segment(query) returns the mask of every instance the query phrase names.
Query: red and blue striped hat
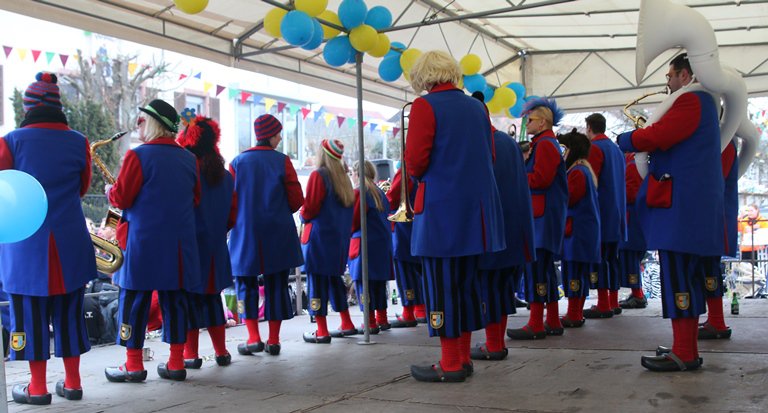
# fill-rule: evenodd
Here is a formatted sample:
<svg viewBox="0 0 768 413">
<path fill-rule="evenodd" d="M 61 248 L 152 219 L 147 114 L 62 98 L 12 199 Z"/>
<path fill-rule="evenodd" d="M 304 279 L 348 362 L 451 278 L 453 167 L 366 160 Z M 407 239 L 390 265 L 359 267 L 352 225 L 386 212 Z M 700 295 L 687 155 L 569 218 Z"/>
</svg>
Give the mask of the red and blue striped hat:
<svg viewBox="0 0 768 413">
<path fill-rule="evenodd" d="M 339 140 L 335 140 L 323 139 L 321 144 L 323 151 L 331 157 L 335 159 L 340 161 L 344 152 L 344 144 Z"/>
<path fill-rule="evenodd" d="M 62 106 L 59 88 L 57 85 L 57 78 L 55 74 L 47 72 L 39 72 L 36 76 L 36 82 L 31 83 L 26 90 L 23 97 L 23 109 L 26 112 L 35 107 L 47 106 L 61 110 Z"/>
<path fill-rule="evenodd" d="M 283 128 L 281 123 L 272 114 L 265 114 L 258 117 L 254 122 L 254 130 L 257 140 L 267 140 L 279 134 Z"/>
</svg>

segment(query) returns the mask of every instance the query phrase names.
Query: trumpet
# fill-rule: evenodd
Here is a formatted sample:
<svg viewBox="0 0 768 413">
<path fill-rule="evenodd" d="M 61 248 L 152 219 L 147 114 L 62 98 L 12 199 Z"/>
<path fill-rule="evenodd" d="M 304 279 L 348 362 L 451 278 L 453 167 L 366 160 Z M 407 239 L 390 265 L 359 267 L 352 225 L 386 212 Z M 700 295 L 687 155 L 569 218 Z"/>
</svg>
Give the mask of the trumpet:
<svg viewBox="0 0 768 413">
<path fill-rule="evenodd" d="M 387 218 L 392 222 L 413 222 L 413 209 L 411 203 L 408 189 L 409 183 L 406 166 L 405 155 L 405 150 L 406 146 L 405 139 L 408 127 L 406 121 L 409 117 L 410 109 L 412 103 L 406 103 L 401 110 L 401 163 L 400 168 L 401 186 L 400 203 L 397 210 Z M 406 115 L 406 109 L 409 109 L 408 115 Z"/>
<path fill-rule="evenodd" d="M 638 114 L 637 115 L 632 112 L 630 108 L 646 98 L 659 94 L 668 94 L 668 89 L 666 86 L 664 89 L 656 92 L 647 93 L 632 101 L 625 105 L 622 111 L 624 115 L 634 123 L 636 128 L 642 128 L 646 124 L 647 120 L 645 116 Z"/>
<path fill-rule="evenodd" d="M 102 238 L 95 234 L 91 234 L 91 239 L 95 249 L 96 257 L 96 266 L 99 271 L 105 273 L 114 273 L 123 264 L 123 255 L 115 240 L 109 240 Z M 115 178 L 95 151 L 100 147 L 117 140 L 129 132 L 126 131 L 117 133 L 108 139 L 92 143 L 90 149 L 91 158 L 109 184 L 115 184 Z M 105 226 L 110 227 L 116 230 L 117 225 L 121 218 L 121 212 L 110 207 L 105 222 Z"/>
</svg>

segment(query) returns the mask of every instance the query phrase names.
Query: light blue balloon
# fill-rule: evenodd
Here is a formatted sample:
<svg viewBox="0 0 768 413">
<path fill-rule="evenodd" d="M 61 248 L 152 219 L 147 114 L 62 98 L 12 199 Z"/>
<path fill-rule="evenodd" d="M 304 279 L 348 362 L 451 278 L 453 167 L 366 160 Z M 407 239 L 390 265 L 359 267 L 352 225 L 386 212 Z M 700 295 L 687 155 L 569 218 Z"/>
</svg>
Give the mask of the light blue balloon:
<svg viewBox="0 0 768 413">
<path fill-rule="evenodd" d="M 485 90 L 483 91 L 484 97 L 484 103 L 488 103 L 493 97 L 495 92 L 495 89 L 490 86 L 486 86 Z"/>
<path fill-rule="evenodd" d="M 342 24 L 346 29 L 350 30 L 364 23 L 367 13 L 367 6 L 363 0 L 343 0 L 338 9 L 338 15 Z"/>
<path fill-rule="evenodd" d="M 390 47 L 391 48 L 389 52 L 384 56 L 385 59 L 390 57 L 392 56 L 396 56 L 399 58 L 403 51 L 407 49 L 406 45 L 400 42 L 391 42 Z M 399 49 L 400 51 L 396 50 L 392 50 L 395 49 Z"/>
<path fill-rule="evenodd" d="M 381 30 L 390 27 L 392 23 L 392 14 L 386 7 L 382 6 L 373 6 L 368 12 L 364 22 L 377 30 Z"/>
<path fill-rule="evenodd" d="M 525 86 L 518 82 L 513 82 L 509 84 L 508 83 L 507 87 L 514 91 L 517 99 L 516 101 L 518 101 L 522 100 L 525 96 L 526 91 Z"/>
<path fill-rule="evenodd" d="M 35 178 L 24 172 L 16 170 L 2 170 L 0 174 L 0 243 L 11 243 L 21 241 L 34 234 L 40 227 L 46 218 L 48 207 L 47 197 L 44 188 Z"/>
<path fill-rule="evenodd" d="M 314 18 L 312 18 L 314 28 L 313 31 L 313 35 L 310 41 L 301 47 L 306 50 L 313 50 L 317 48 L 322 44 L 323 38 L 323 32 L 322 27 L 318 20 Z"/>
<path fill-rule="evenodd" d="M 465 76 L 463 77 L 464 81 L 464 87 L 471 93 L 478 91 L 484 91 L 487 85 L 485 78 L 480 74 L 474 74 L 476 75 Z"/>
<path fill-rule="evenodd" d="M 384 58 L 380 63 L 378 68 L 378 72 L 381 79 L 388 82 L 392 82 L 397 80 L 402 74 L 402 69 L 399 61 L 399 57 L 395 56 L 394 57 Z"/>
<path fill-rule="evenodd" d="M 323 57 L 327 64 L 334 67 L 338 67 L 343 65 L 349 61 L 350 56 L 354 56 L 354 51 L 349 40 L 348 36 L 337 36 L 327 42 L 323 50 Z"/>
<path fill-rule="evenodd" d="M 510 115 L 511 115 L 516 118 L 519 118 L 522 114 L 523 107 L 524 103 L 524 99 L 519 99 L 514 106 L 512 106 L 509 110 Z"/>
<path fill-rule="evenodd" d="M 303 46 L 312 40 L 315 27 L 312 19 L 309 15 L 302 11 L 294 10 L 286 14 L 281 23 L 281 32 L 285 41 L 294 46 Z"/>
</svg>

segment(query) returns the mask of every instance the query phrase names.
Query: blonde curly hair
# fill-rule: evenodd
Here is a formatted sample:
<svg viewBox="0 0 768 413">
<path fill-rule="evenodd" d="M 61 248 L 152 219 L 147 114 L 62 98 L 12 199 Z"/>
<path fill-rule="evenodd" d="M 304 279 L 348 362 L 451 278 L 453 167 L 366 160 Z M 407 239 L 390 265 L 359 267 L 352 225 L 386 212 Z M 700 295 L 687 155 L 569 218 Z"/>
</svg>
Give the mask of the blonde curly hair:
<svg viewBox="0 0 768 413">
<path fill-rule="evenodd" d="M 444 51 L 434 50 L 422 54 L 411 69 L 410 74 L 410 82 L 412 87 L 416 93 L 420 93 L 424 91 L 428 91 L 437 84 L 448 83 L 456 85 L 460 82 L 462 75 L 460 67 L 454 58 Z"/>
</svg>

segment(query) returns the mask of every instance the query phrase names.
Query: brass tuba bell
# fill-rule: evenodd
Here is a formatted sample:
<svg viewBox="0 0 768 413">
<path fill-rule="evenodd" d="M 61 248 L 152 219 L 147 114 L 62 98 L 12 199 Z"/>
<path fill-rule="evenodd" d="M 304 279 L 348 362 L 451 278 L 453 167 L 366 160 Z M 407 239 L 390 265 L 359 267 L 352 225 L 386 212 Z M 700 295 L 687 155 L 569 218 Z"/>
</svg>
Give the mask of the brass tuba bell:
<svg viewBox="0 0 768 413">
<path fill-rule="evenodd" d="M 408 102 L 401 108 L 401 159 L 400 170 L 401 186 L 400 203 L 397 210 L 387 218 L 392 222 L 399 222 L 404 223 L 413 221 L 413 209 L 410 203 L 410 199 L 408 191 L 409 181 L 406 167 L 405 154 L 406 143 L 405 139 L 408 128 L 406 121 L 409 117 L 410 110 L 412 103 Z M 408 115 L 406 115 L 406 109 L 409 109 Z"/>
<path fill-rule="evenodd" d="M 116 241 L 104 239 L 94 234 L 90 234 L 95 249 L 96 259 L 96 264 L 98 271 L 108 274 L 113 273 L 119 269 L 123 262 L 123 254 Z M 129 132 L 119 132 L 108 139 L 92 143 L 90 149 L 91 157 L 94 163 L 99 169 L 108 183 L 115 184 L 115 179 L 96 152 L 99 147 L 117 140 Z M 110 227 L 116 230 L 119 221 L 121 217 L 120 211 L 110 208 L 106 217 L 105 226 Z"/>
</svg>

